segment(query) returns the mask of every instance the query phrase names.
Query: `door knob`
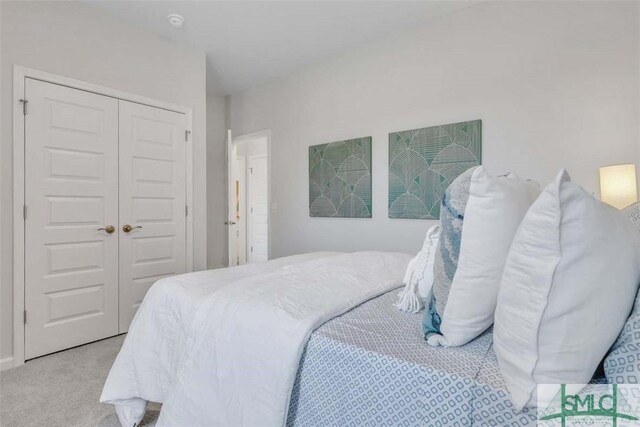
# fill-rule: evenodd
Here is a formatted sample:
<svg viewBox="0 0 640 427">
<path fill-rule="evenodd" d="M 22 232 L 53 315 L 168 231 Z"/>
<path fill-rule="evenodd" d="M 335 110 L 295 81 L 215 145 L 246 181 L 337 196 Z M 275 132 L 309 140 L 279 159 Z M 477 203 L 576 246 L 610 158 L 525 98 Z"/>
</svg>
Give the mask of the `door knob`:
<svg viewBox="0 0 640 427">
<path fill-rule="evenodd" d="M 140 229 L 143 227 L 141 226 L 132 226 L 128 224 L 125 224 L 122 228 L 122 230 L 126 233 L 128 233 L 135 229 Z"/>
<path fill-rule="evenodd" d="M 114 233 L 115 229 L 116 228 L 112 225 L 108 225 L 108 226 L 102 228 L 98 228 L 98 231 L 104 231 L 108 234 L 110 234 Z"/>
<path fill-rule="evenodd" d="M 225 220 L 225 225 L 235 225 L 236 223 L 237 222 L 227 220 L 226 222 Z"/>
</svg>

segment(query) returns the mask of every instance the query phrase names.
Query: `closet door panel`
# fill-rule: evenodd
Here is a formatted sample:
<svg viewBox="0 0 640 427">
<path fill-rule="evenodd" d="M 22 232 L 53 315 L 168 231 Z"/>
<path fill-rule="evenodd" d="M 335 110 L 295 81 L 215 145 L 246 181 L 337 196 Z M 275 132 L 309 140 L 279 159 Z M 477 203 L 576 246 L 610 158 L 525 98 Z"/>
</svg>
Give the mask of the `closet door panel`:
<svg viewBox="0 0 640 427">
<path fill-rule="evenodd" d="M 29 114 L 25 118 L 25 202 L 27 206 L 27 217 L 25 223 L 25 358 L 32 358 L 117 334 L 118 330 L 118 232 L 109 233 L 104 230 L 108 225 L 118 226 L 118 101 L 112 98 L 27 78 L 25 88 Z"/>
<path fill-rule="evenodd" d="M 126 332 L 135 313 L 149 287 L 159 279 L 186 271 L 186 190 L 185 167 L 186 144 L 185 140 L 186 118 L 183 114 L 119 100 L 120 144 L 120 183 L 120 308 L 119 331 Z"/>
</svg>

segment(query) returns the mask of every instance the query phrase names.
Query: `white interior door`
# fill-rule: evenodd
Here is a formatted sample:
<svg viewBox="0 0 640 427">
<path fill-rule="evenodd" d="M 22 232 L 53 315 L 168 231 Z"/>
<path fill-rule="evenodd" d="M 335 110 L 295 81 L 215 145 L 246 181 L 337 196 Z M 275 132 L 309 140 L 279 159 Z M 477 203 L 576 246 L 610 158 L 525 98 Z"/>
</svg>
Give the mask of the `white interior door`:
<svg viewBox="0 0 640 427">
<path fill-rule="evenodd" d="M 29 112 L 25 119 L 25 202 L 26 206 L 25 237 L 25 358 L 27 359 L 118 334 L 118 234 L 116 229 L 118 218 L 118 101 L 112 98 L 26 78 L 25 89 Z"/>
<path fill-rule="evenodd" d="M 228 191 L 227 200 L 228 204 L 227 209 L 227 220 L 225 221 L 228 231 L 228 265 L 233 266 L 238 265 L 238 232 L 236 216 L 236 186 L 235 184 L 237 173 L 236 169 L 237 165 L 237 146 L 233 142 L 230 128 L 227 133 L 227 171 Z"/>
<path fill-rule="evenodd" d="M 186 118 L 184 114 L 119 100 L 120 143 L 119 148 L 120 175 L 119 186 L 120 197 L 119 216 L 120 301 L 119 328 L 121 333 L 126 332 L 137 309 L 150 286 L 159 278 L 186 272 L 186 200 L 185 196 Z"/>
<path fill-rule="evenodd" d="M 249 249 L 248 254 L 249 262 L 267 261 L 268 257 L 268 185 L 267 156 L 256 156 L 249 159 L 249 224 L 248 231 Z"/>
<path fill-rule="evenodd" d="M 240 265 L 247 263 L 247 246 L 246 244 L 247 240 L 246 235 L 247 229 L 246 206 L 247 201 L 246 192 L 246 158 L 243 156 L 238 156 L 235 164 L 236 166 L 234 170 L 235 176 L 234 180 L 235 184 L 235 224 L 230 227 L 235 229 L 237 250 L 236 254 L 237 264 Z"/>
</svg>

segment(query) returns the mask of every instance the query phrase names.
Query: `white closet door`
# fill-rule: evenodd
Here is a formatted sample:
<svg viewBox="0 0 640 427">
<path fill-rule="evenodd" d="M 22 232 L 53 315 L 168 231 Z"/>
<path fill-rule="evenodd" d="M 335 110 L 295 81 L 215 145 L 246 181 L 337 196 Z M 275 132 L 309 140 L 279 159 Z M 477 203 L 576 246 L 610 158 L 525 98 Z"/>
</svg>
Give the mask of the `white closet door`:
<svg viewBox="0 0 640 427">
<path fill-rule="evenodd" d="M 255 262 L 266 261 L 268 258 L 268 187 L 267 156 L 250 157 L 249 191 L 250 203 L 249 233 L 250 239 L 249 258 L 249 262 Z"/>
<path fill-rule="evenodd" d="M 120 207 L 120 254 L 120 318 L 119 329 L 121 333 L 127 331 L 135 313 L 149 287 L 158 279 L 186 272 L 186 211 L 185 192 L 186 118 L 183 114 L 119 100 L 120 146 Z"/>
<path fill-rule="evenodd" d="M 118 101 L 112 98 L 26 78 L 25 88 L 29 114 L 25 117 L 26 159 L 25 172 L 27 216 L 25 226 L 25 306 L 26 310 L 25 341 L 25 355 L 27 359 L 118 334 L 118 234 L 116 229 L 118 218 Z M 115 232 L 109 233 L 102 229 L 113 224 Z"/>
</svg>

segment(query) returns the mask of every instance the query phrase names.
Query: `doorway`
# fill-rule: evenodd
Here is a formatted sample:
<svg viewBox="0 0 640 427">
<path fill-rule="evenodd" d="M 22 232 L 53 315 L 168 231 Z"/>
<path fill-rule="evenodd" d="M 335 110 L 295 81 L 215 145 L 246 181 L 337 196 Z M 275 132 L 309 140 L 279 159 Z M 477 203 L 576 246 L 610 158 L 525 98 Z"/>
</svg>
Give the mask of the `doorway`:
<svg viewBox="0 0 640 427">
<path fill-rule="evenodd" d="M 269 245 L 269 132 L 265 131 L 230 139 L 228 164 L 229 200 L 228 219 L 226 223 L 229 228 L 229 265 L 231 266 L 268 260 Z"/>
</svg>

